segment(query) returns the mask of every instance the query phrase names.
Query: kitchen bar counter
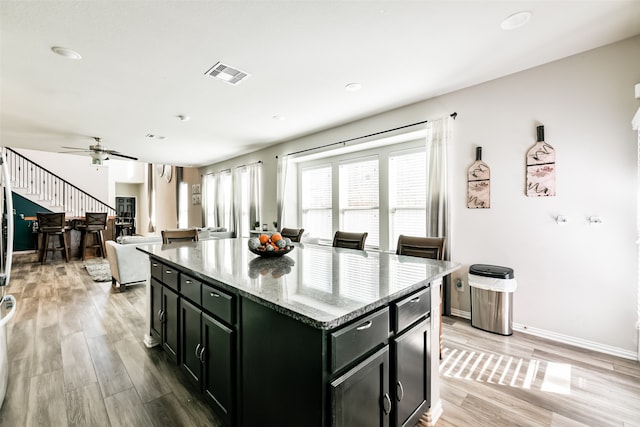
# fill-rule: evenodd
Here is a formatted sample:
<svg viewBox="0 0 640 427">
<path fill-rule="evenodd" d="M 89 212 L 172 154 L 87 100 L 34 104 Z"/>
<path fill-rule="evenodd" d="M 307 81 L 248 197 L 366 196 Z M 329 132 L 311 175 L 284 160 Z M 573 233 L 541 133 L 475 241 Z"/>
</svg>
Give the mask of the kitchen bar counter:
<svg viewBox="0 0 640 427">
<path fill-rule="evenodd" d="M 332 329 L 405 295 L 456 270 L 460 264 L 444 261 L 438 261 L 374 251 L 362 251 L 338 248 L 314 244 L 293 244 L 297 247 L 288 254 L 278 258 L 262 258 L 249 252 L 246 239 L 220 239 L 211 241 L 184 243 L 178 246 L 168 245 L 157 245 L 143 246 L 139 249 L 168 263 L 189 270 L 197 279 L 217 281 L 224 287 L 250 299 L 297 319 L 313 327 L 324 329 Z"/>
<path fill-rule="evenodd" d="M 286 426 L 412 426 L 421 419 L 433 426 L 443 411 L 439 393 L 438 356 L 431 357 L 431 349 L 439 349 L 440 291 L 443 277 L 459 268 L 458 263 L 403 256 L 375 251 L 362 251 L 311 244 L 295 244 L 294 250 L 282 257 L 263 258 L 249 252 L 246 239 L 239 238 L 161 245 L 148 245 L 137 248 L 150 256 L 151 276 L 148 288 L 148 347 L 159 344 L 199 387 L 225 426 L 281 425 Z"/>
</svg>

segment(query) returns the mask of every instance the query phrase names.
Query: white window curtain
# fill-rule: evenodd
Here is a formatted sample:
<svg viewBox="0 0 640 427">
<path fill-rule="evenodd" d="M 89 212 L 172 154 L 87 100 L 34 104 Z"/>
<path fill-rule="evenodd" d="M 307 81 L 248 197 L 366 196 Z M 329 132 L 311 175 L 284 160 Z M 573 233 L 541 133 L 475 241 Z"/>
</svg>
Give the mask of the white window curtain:
<svg viewBox="0 0 640 427">
<path fill-rule="evenodd" d="M 289 163 L 288 156 L 279 156 L 277 162 L 277 217 L 276 219 L 278 226 L 279 231 L 284 225 L 285 199 L 285 191 L 287 182 L 287 178 L 288 164 Z"/>
<path fill-rule="evenodd" d="M 451 135 L 452 117 L 446 117 L 429 122 L 427 126 L 426 151 L 427 184 L 426 203 L 426 231 L 428 237 L 446 237 L 445 258 L 449 260 L 449 251 L 450 217 L 448 196 L 449 192 L 448 169 L 448 147 Z"/>
<path fill-rule="evenodd" d="M 232 199 L 233 195 L 232 188 L 232 176 L 230 170 L 225 170 L 216 174 L 216 182 L 214 216 L 215 220 L 214 225 L 216 227 L 223 227 L 232 232 L 235 231 L 233 220 L 233 203 Z"/>
<path fill-rule="evenodd" d="M 213 227 L 215 223 L 215 199 L 216 179 L 215 175 L 213 173 L 204 175 L 202 182 L 202 197 L 203 223 L 204 227 Z"/>
<path fill-rule="evenodd" d="M 261 202 L 262 186 L 261 182 L 262 170 L 262 162 L 237 167 L 234 176 L 234 206 L 233 210 L 236 224 L 235 230 L 238 236 L 249 237 L 249 232 L 253 227 L 255 223 L 260 223 L 261 217 Z"/>
<path fill-rule="evenodd" d="M 232 176 L 230 170 L 225 170 L 218 173 L 205 175 L 203 182 L 203 197 L 204 223 L 205 227 L 223 227 L 230 231 L 235 231 L 233 220 L 233 207 Z"/>
</svg>

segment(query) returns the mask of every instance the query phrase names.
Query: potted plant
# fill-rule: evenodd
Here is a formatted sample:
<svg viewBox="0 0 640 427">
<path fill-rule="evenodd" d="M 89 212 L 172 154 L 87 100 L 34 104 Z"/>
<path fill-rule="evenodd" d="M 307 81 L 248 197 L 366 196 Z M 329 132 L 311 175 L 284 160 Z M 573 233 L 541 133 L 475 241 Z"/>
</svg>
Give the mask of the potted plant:
<svg viewBox="0 0 640 427">
<path fill-rule="evenodd" d="M 254 226 L 254 230 L 258 230 L 259 232 L 260 228 L 260 221 L 255 221 L 253 225 Z"/>
</svg>

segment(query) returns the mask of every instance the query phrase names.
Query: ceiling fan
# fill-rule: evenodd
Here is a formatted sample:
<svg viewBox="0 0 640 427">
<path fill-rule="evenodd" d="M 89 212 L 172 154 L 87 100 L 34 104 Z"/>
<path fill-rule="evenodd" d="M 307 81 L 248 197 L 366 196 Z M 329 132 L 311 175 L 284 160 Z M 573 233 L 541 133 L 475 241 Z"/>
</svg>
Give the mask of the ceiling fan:
<svg viewBox="0 0 640 427">
<path fill-rule="evenodd" d="M 88 150 L 80 149 L 76 147 L 63 147 L 61 148 L 75 150 L 75 152 L 87 152 L 91 155 L 93 165 L 102 165 L 104 161 L 109 159 L 109 156 L 119 157 L 132 160 L 138 160 L 138 158 L 122 154 L 114 150 L 110 150 L 105 148 L 101 143 L 101 138 L 97 137 L 92 137 L 96 141 L 96 145 L 90 145 Z"/>
</svg>

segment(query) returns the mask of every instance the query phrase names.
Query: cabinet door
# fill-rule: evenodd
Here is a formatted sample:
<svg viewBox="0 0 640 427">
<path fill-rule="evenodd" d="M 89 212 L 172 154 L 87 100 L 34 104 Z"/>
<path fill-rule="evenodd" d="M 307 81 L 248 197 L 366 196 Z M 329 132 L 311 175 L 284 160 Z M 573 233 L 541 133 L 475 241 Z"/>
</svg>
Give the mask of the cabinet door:
<svg viewBox="0 0 640 427">
<path fill-rule="evenodd" d="M 172 360 L 177 363 L 179 360 L 178 345 L 179 329 L 178 331 L 179 311 L 179 295 L 166 287 L 163 287 L 162 292 L 163 318 L 163 327 L 162 344 L 164 349 Z"/>
<path fill-rule="evenodd" d="M 332 426 L 341 427 L 366 427 L 389 426 L 389 416 L 392 404 L 389 392 L 389 347 L 386 346 L 343 375 L 332 381 L 330 385 L 333 413 L 331 414 Z"/>
<path fill-rule="evenodd" d="M 429 333 L 430 319 L 427 318 L 392 340 L 392 355 L 395 374 L 392 387 L 394 402 L 395 426 L 414 426 L 425 412 L 430 408 L 430 394 L 428 373 L 430 353 L 430 342 Z"/>
<path fill-rule="evenodd" d="M 150 281 L 150 331 L 149 331 L 152 338 L 156 339 L 159 343 L 162 341 L 162 284 L 152 277 Z"/>
<path fill-rule="evenodd" d="M 181 366 L 183 370 L 194 383 L 200 384 L 202 376 L 202 362 L 200 358 L 203 350 L 201 342 L 201 310 L 184 299 L 181 299 L 180 306 L 180 312 L 181 332 L 180 336 L 181 362 Z"/>
<path fill-rule="evenodd" d="M 202 334 L 204 350 L 202 360 L 204 361 L 203 388 L 207 398 L 223 420 L 223 425 L 234 425 L 233 421 L 235 364 L 234 339 L 233 331 L 211 317 L 203 313 L 202 318 Z"/>
</svg>

